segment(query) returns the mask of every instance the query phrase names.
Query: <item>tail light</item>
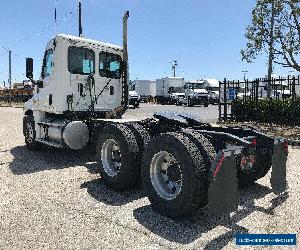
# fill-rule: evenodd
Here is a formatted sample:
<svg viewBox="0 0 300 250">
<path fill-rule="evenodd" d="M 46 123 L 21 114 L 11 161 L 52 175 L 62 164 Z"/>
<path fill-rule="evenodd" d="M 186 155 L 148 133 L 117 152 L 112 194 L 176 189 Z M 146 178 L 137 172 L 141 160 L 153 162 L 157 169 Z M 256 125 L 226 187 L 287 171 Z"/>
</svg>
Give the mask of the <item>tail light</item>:
<svg viewBox="0 0 300 250">
<path fill-rule="evenodd" d="M 252 169 L 255 163 L 256 157 L 255 159 L 255 155 L 247 155 L 249 156 L 244 156 L 242 157 L 240 162 L 240 166 L 242 170 L 248 170 Z"/>
<path fill-rule="evenodd" d="M 256 146 L 257 144 L 257 142 L 256 138 L 254 138 L 251 143 L 252 146 Z"/>
</svg>

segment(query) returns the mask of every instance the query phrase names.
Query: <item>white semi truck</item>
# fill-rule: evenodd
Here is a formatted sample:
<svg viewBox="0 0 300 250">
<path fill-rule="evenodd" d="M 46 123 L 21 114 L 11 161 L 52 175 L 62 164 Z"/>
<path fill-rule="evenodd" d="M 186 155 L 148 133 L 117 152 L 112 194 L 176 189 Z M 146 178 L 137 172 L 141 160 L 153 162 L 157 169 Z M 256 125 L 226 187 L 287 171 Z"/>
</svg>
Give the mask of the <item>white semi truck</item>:
<svg viewBox="0 0 300 250">
<path fill-rule="evenodd" d="M 173 218 L 189 214 L 195 209 L 208 205 L 211 214 L 229 213 L 237 208 L 238 184 L 250 183 L 264 176 L 272 166 L 272 185 L 276 192 L 286 188 L 285 174 L 287 151 L 287 145 L 284 140 L 271 138 L 254 130 L 242 128 L 217 127 L 201 122 L 187 114 L 169 113 L 154 114 L 153 118 L 139 121 L 120 119 L 128 107 L 127 27 L 128 11 L 124 16 L 124 36 L 123 47 L 84 38 L 67 35 L 58 35 L 49 41 L 45 51 L 41 76 L 35 87 L 34 95 L 24 106 L 23 131 L 27 148 L 31 150 L 37 150 L 41 144 L 63 149 L 79 150 L 87 146 L 94 153 L 101 179 L 110 187 L 117 190 L 124 190 L 142 183 L 153 208 L 162 214 Z M 33 58 L 26 58 L 26 76 L 33 81 Z"/>
</svg>

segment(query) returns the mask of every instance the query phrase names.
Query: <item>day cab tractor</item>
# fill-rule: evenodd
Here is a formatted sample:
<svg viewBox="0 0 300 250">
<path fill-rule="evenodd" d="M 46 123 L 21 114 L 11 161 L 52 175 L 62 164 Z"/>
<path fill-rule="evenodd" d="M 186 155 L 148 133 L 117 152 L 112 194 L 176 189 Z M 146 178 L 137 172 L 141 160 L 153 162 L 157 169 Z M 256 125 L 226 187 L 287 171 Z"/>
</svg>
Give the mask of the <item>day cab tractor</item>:
<svg viewBox="0 0 300 250">
<path fill-rule="evenodd" d="M 48 42 L 45 51 L 40 79 L 35 82 L 34 96 L 24 105 L 23 131 L 27 148 L 31 150 L 37 149 L 42 144 L 63 150 L 67 148 L 74 150 L 80 150 L 87 147 L 94 153 L 101 179 L 111 188 L 120 191 L 131 188 L 142 183 L 153 208 L 161 214 L 174 218 L 189 214 L 196 209 L 208 205 L 211 214 L 222 214 L 237 209 L 238 185 L 245 185 L 251 183 L 264 176 L 272 166 L 272 175 L 271 182 L 275 192 L 280 192 L 286 188 L 285 174 L 287 153 L 287 145 L 284 140 L 272 138 L 256 131 L 239 127 L 220 127 L 202 122 L 188 114 L 176 113 L 157 113 L 145 120 L 127 120 L 121 118 L 128 106 L 127 21 L 129 13 L 127 11 L 123 19 L 124 34 L 123 47 L 84 38 L 67 35 L 57 35 Z M 33 82 L 33 59 L 26 58 L 26 76 Z"/>
</svg>

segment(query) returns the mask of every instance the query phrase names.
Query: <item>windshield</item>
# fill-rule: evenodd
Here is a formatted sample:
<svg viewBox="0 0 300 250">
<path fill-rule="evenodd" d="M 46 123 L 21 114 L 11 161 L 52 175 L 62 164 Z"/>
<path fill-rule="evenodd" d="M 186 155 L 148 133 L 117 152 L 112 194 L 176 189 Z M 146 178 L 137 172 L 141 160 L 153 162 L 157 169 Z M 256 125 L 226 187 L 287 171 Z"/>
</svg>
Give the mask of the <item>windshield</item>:
<svg viewBox="0 0 300 250">
<path fill-rule="evenodd" d="M 219 87 L 208 87 L 208 90 L 213 91 L 219 91 Z"/>
<path fill-rule="evenodd" d="M 95 69 L 94 70 L 95 60 L 95 55 L 93 51 L 89 49 L 85 48 L 75 47 L 69 47 L 68 50 L 68 69 L 70 73 L 75 74 L 79 74 L 84 75 L 92 73 L 94 73 Z"/>
<path fill-rule="evenodd" d="M 181 87 L 170 87 L 169 89 L 169 93 L 184 93 L 184 89 Z"/>
<path fill-rule="evenodd" d="M 202 83 L 187 83 L 186 88 L 191 89 L 203 89 L 204 88 L 204 84 Z"/>
</svg>

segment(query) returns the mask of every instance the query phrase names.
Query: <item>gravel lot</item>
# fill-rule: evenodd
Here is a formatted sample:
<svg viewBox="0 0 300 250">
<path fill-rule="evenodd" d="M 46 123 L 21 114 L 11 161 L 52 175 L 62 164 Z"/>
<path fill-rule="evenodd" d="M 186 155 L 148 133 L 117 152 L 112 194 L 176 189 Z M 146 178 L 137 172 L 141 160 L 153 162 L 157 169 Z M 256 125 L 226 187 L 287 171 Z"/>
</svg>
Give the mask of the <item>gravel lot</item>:
<svg viewBox="0 0 300 250">
<path fill-rule="evenodd" d="M 148 200 L 141 189 L 134 190 L 123 193 L 117 193 L 106 188 L 95 170 L 95 163 L 89 162 L 90 156 L 88 152 L 61 151 L 47 148 L 43 148 L 37 152 L 31 152 L 25 149 L 22 131 L 22 109 L 0 107 L 0 249 L 38 249 L 42 248 L 53 249 L 156 249 L 177 248 L 218 249 L 222 248 L 235 249 L 235 236 L 236 232 L 253 233 L 295 233 L 299 236 L 300 230 L 299 202 L 300 180 L 300 148 L 291 148 L 288 160 L 288 178 L 290 190 L 287 194 L 277 196 L 271 192 L 269 181 L 270 174 L 252 186 L 239 192 L 239 210 L 231 215 L 231 218 L 208 218 L 206 208 L 191 217 L 176 221 L 161 216 L 152 211 Z M 129 109 L 125 116 L 130 118 L 135 117 L 145 117 L 155 111 L 164 110 L 177 110 L 177 106 L 143 105 L 140 109 Z M 213 106 L 208 108 L 198 107 L 189 108 L 179 107 L 185 111 L 191 112 L 202 117 L 207 121 L 215 121 L 217 117 L 217 107 Z"/>
</svg>

